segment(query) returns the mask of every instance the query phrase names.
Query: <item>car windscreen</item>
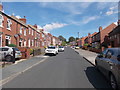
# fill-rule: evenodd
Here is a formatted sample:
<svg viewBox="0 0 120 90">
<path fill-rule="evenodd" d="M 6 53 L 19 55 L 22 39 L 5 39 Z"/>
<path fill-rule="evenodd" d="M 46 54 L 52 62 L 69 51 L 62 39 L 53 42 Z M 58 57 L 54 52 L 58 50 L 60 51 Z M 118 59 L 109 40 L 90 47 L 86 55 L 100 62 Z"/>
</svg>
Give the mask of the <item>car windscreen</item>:
<svg viewBox="0 0 120 90">
<path fill-rule="evenodd" d="M 12 48 L 16 51 L 19 51 L 19 49 L 17 48 Z"/>
<path fill-rule="evenodd" d="M 48 49 L 55 49 L 55 47 L 48 47 Z"/>
</svg>

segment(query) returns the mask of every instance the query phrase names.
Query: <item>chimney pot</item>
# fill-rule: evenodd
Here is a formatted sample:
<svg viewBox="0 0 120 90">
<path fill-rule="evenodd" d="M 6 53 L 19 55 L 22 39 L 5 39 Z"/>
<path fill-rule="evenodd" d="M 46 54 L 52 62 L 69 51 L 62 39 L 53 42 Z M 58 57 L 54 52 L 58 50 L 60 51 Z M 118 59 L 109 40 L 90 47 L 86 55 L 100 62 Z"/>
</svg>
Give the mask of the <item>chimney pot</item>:
<svg viewBox="0 0 120 90">
<path fill-rule="evenodd" d="M 118 25 L 120 25 L 120 18 L 118 21 Z"/>
</svg>

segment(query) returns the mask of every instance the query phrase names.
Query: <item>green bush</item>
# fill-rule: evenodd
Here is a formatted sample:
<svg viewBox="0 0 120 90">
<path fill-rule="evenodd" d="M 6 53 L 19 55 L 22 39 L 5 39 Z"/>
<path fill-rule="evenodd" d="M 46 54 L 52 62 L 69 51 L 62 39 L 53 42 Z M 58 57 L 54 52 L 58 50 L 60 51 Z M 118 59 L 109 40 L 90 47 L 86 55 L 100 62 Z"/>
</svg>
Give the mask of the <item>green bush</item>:
<svg viewBox="0 0 120 90">
<path fill-rule="evenodd" d="M 10 44 L 7 46 L 12 47 L 18 47 L 14 44 Z"/>
<path fill-rule="evenodd" d="M 30 55 L 34 54 L 33 53 L 33 50 L 35 49 L 30 49 Z"/>
</svg>

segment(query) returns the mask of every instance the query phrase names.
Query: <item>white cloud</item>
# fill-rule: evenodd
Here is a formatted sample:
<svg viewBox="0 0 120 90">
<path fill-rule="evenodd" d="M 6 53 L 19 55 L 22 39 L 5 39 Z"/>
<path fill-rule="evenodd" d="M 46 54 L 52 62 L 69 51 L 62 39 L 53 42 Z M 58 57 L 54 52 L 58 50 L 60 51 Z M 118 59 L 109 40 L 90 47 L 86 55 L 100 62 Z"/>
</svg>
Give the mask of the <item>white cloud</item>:
<svg viewBox="0 0 120 90">
<path fill-rule="evenodd" d="M 82 14 L 84 10 L 84 9 L 88 8 L 91 4 L 91 2 L 85 2 L 77 3 L 75 2 L 71 3 L 69 2 L 65 3 L 67 2 L 63 3 L 64 2 L 60 3 L 54 3 L 42 2 L 41 4 L 40 2 L 40 7 L 46 8 L 50 8 L 55 10 L 59 10 L 58 11 L 67 13 L 71 15 L 75 15 Z"/>
<path fill-rule="evenodd" d="M 118 13 L 118 6 L 113 6 L 115 7 L 110 7 L 108 11 L 107 10 L 106 15 L 108 15 L 108 16 L 113 14 Z"/>
<path fill-rule="evenodd" d="M 99 18 L 101 17 L 98 16 L 93 16 L 89 17 L 85 17 L 82 22 L 84 24 L 86 24 Z"/>
<path fill-rule="evenodd" d="M 118 2 L 120 0 L 2 0 L 2 2 Z"/>
<path fill-rule="evenodd" d="M 42 28 L 46 31 L 44 32 L 49 32 L 54 29 L 61 28 L 69 24 L 57 23 L 50 23 L 52 24 L 47 24 L 44 26 L 40 28 Z"/>
</svg>

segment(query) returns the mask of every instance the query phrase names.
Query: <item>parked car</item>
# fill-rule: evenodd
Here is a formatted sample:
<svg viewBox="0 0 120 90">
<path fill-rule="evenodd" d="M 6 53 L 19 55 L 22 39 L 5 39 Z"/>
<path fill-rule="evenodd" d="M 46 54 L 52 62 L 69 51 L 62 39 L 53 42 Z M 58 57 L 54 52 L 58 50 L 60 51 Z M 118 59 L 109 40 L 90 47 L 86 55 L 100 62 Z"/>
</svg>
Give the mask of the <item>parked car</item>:
<svg viewBox="0 0 120 90">
<path fill-rule="evenodd" d="M 54 55 L 58 54 L 58 48 L 54 46 L 50 46 L 45 49 L 45 54 L 54 54 Z"/>
<path fill-rule="evenodd" d="M 64 47 L 63 46 L 59 46 L 58 51 L 61 52 L 59 51 L 64 51 Z"/>
<path fill-rule="evenodd" d="M 13 49 L 15 52 L 15 59 L 18 59 L 16 58 L 20 59 L 22 56 L 22 55 L 18 48 L 12 47 L 0 47 L 0 54 L 1 58 L 0 59 L 2 60 L 11 61 L 13 56 Z"/>
<path fill-rule="evenodd" d="M 109 81 L 112 88 L 115 90 L 119 88 L 120 90 L 120 48 L 109 48 L 107 49 L 100 54 L 96 57 L 95 62 L 97 69 L 105 75 Z"/>
<path fill-rule="evenodd" d="M 77 46 L 76 45 L 75 49 L 79 49 L 81 47 Z"/>
</svg>

